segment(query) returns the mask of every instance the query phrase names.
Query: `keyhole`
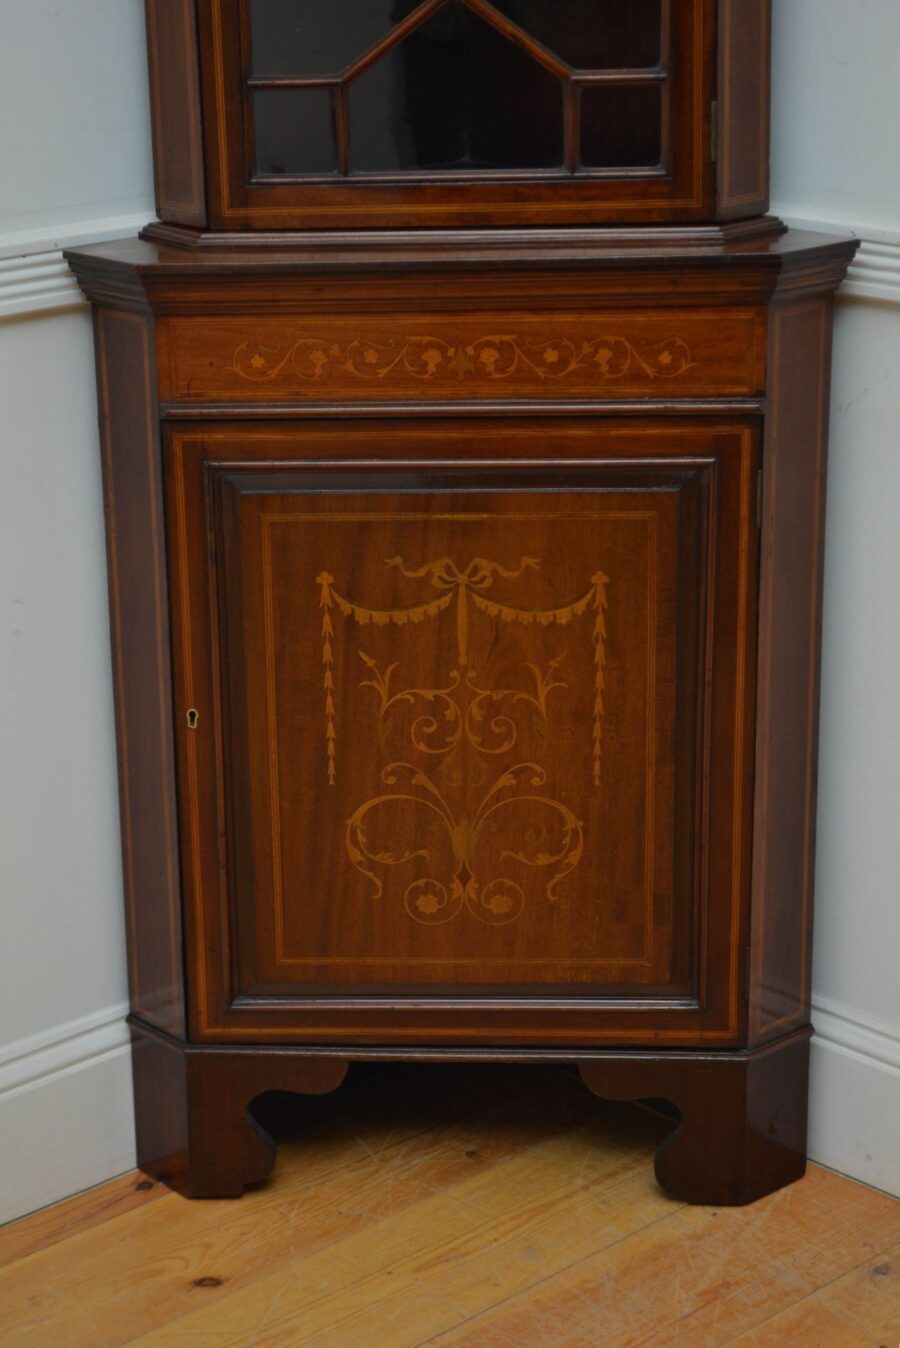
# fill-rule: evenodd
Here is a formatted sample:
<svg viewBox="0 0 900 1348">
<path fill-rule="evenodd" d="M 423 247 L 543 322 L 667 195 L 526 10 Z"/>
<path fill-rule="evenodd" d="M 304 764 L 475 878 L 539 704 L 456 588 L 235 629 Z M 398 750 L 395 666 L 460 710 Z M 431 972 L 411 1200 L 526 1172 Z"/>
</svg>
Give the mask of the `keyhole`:
<svg viewBox="0 0 900 1348">
<path fill-rule="evenodd" d="M 189 730 L 196 730 L 198 725 L 199 717 L 199 712 L 195 709 L 190 709 L 187 713 L 187 722 Z"/>
</svg>

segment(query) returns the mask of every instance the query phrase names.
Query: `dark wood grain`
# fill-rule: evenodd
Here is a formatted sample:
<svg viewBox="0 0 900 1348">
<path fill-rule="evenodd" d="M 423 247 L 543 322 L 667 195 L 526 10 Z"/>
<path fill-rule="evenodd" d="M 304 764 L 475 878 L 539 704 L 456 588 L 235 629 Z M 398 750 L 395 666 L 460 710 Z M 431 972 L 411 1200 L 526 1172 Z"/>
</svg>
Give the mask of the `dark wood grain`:
<svg viewBox="0 0 900 1348">
<path fill-rule="evenodd" d="M 806 1031 L 781 1040 L 767 1048 L 744 1054 L 700 1055 L 675 1054 L 579 1062 L 582 1079 L 593 1092 L 606 1099 L 629 1100 L 650 1096 L 674 1103 L 682 1118 L 676 1130 L 661 1146 L 656 1157 L 656 1177 L 664 1189 L 686 1202 L 714 1206 L 745 1206 L 803 1177 L 806 1171 L 807 1095 L 810 1032 Z"/>
<path fill-rule="evenodd" d="M 765 233 L 722 242 L 651 233 L 645 245 L 632 234 L 607 236 L 605 231 L 465 231 L 457 238 L 452 231 L 322 235 L 298 248 L 296 237 L 280 248 L 191 249 L 134 237 L 70 250 L 65 254 L 89 299 L 103 300 L 119 293 L 140 296 L 160 316 L 263 315 L 321 313 L 467 312 L 477 317 L 494 304 L 517 313 L 607 311 L 608 306 L 665 309 L 689 306 L 702 312 L 745 303 L 760 307 L 762 319 L 776 289 L 825 293 L 840 285 L 857 244 L 842 238 L 791 230 L 788 234 L 766 228 Z"/>
<path fill-rule="evenodd" d="M 207 224 L 203 134 L 200 100 L 200 81 L 196 7 L 195 0 L 146 0 L 146 12 L 157 211 L 162 219 L 183 225 L 202 227 Z"/>
<path fill-rule="evenodd" d="M 141 232 L 140 238 L 169 247 L 221 251 L 250 250 L 280 250 L 300 246 L 308 252 L 322 246 L 356 247 L 370 252 L 373 247 L 424 246 L 438 234 L 459 247 L 477 238 L 483 249 L 494 250 L 512 237 L 524 244 L 530 237 L 548 247 L 555 243 L 568 244 L 575 259 L 581 254 L 575 247 L 580 243 L 601 243 L 606 247 L 626 245 L 651 247 L 671 244 L 678 248 L 719 246 L 744 239 L 759 239 L 785 233 L 787 227 L 776 216 L 767 215 L 727 221 L 669 224 L 662 221 L 651 224 L 612 224 L 593 228 L 589 226 L 509 230 L 484 228 L 477 230 L 458 228 L 448 232 L 428 229 L 397 231 L 373 230 L 369 231 L 345 230 L 339 232 L 258 229 L 251 232 L 231 232 L 187 227 L 161 221 L 151 221 Z"/>
<path fill-rule="evenodd" d="M 481 1053 L 407 1049 L 402 1057 L 416 1061 L 520 1063 L 556 1062 L 576 1065 L 587 1088 L 603 1099 L 673 1104 L 679 1118 L 656 1154 L 656 1177 L 663 1188 L 684 1202 L 715 1206 L 743 1206 L 803 1177 L 806 1169 L 808 1030 L 753 1052 L 710 1053 L 606 1050 L 577 1055 L 533 1050 Z M 136 1096 L 143 1106 L 139 1113 L 139 1165 L 144 1171 L 191 1198 L 233 1198 L 270 1176 L 277 1152 L 274 1138 L 260 1121 L 258 1098 L 271 1091 L 316 1095 L 340 1088 L 352 1061 L 397 1059 L 397 1049 L 335 1051 L 269 1047 L 248 1049 L 192 1048 L 170 1041 L 134 1021 Z"/>
<path fill-rule="evenodd" d="M 152 320 L 149 314 L 100 308 L 95 312 L 95 327 L 106 518 L 128 946 L 132 1008 L 150 1022 L 177 1035 L 185 1030 L 177 821 L 175 815 L 175 773 L 172 716 L 167 577 Z"/>
<path fill-rule="evenodd" d="M 751 1042 L 759 1043 L 808 1022 L 811 991 L 811 945 L 814 878 L 823 556 L 832 319 L 830 299 L 815 298 L 774 308 L 771 320 L 770 405 L 766 423 L 763 477 L 759 695 L 754 859 Z"/>
<path fill-rule="evenodd" d="M 721 219 L 759 215 L 767 210 L 769 197 L 770 49 L 771 43 L 771 0 L 721 0 L 719 16 L 718 175 L 718 214 Z"/>
<path fill-rule="evenodd" d="M 339 1088 L 348 1066 L 341 1058 L 295 1055 L 278 1057 L 256 1051 L 200 1054 L 133 1021 L 133 1059 L 137 1124 L 138 1166 L 146 1173 L 191 1198 L 240 1197 L 246 1186 L 267 1179 L 275 1160 L 275 1143 L 249 1110 L 253 1099 L 268 1091 L 287 1091 L 302 1094 L 324 1094 Z"/>
</svg>

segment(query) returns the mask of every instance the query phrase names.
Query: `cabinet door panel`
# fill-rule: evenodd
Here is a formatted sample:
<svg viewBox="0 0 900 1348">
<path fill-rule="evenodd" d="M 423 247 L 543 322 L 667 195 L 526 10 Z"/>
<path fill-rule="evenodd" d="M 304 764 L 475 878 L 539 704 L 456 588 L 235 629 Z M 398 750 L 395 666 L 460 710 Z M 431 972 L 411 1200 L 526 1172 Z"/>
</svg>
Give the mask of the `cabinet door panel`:
<svg viewBox="0 0 900 1348">
<path fill-rule="evenodd" d="M 175 433 L 170 460 L 180 592 L 182 698 L 200 714 L 195 730 L 184 728 L 186 828 L 195 911 L 196 1027 L 315 1038 L 489 1035 L 632 1037 L 661 1012 L 676 1034 L 735 1033 L 734 951 L 740 915 L 743 793 L 737 748 L 749 580 L 746 506 L 753 448 L 750 432 L 560 424 L 509 428 L 406 423 L 384 455 L 385 427 Z"/>
<path fill-rule="evenodd" d="M 657 0 L 569 0 L 558 15 L 551 6 L 440 0 L 428 5 L 384 0 L 360 6 L 209 0 L 199 11 L 213 225 L 225 229 L 417 228 L 462 225 L 590 224 L 609 220 L 709 218 L 713 187 L 709 119 L 716 33 L 716 0 L 682 0 L 677 6 Z"/>
</svg>

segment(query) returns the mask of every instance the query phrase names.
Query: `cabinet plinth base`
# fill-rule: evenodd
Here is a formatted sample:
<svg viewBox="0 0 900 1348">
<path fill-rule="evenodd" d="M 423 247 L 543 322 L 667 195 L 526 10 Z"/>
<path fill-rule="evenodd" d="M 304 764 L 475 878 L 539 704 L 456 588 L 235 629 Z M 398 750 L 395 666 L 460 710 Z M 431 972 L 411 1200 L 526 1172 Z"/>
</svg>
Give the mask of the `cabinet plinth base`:
<svg viewBox="0 0 900 1348">
<path fill-rule="evenodd" d="M 689 1203 L 720 1206 L 743 1206 L 803 1177 L 806 1166 L 807 1091 L 810 1029 L 751 1052 L 502 1050 L 391 1049 L 318 1049 L 283 1047 L 193 1047 L 162 1035 L 132 1018 L 134 1081 L 139 1166 L 175 1190 L 191 1198 L 240 1197 L 246 1186 L 267 1179 L 275 1161 L 276 1145 L 250 1112 L 253 1099 L 270 1090 L 316 1095 L 337 1090 L 352 1060 L 548 1062 L 576 1064 L 586 1085 L 596 1096 L 619 1101 L 666 1100 L 677 1108 L 682 1118 L 657 1152 L 655 1167 L 658 1183 L 674 1196 Z"/>
<path fill-rule="evenodd" d="M 806 1168 L 807 1096 L 810 1034 L 804 1032 L 751 1053 L 714 1055 L 660 1054 L 651 1062 L 612 1063 L 596 1061 L 578 1063 L 583 1081 L 594 1093 L 607 1099 L 628 1100 L 647 1097 L 649 1084 L 653 1095 L 675 1104 L 682 1117 L 679 1125 L 657 1150 L 655 1165 L 656 1180 L 672 1195 L 690 1203 L 720 1206 L 747 1205 L 803 1177 Z"/>
</svg>

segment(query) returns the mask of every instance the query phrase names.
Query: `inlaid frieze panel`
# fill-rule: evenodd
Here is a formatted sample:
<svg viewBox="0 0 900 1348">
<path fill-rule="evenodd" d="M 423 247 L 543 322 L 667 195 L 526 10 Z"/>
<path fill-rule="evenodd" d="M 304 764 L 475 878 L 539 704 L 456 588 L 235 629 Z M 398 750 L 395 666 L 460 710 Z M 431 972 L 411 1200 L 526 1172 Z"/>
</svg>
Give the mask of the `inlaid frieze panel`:
<svg viewBox="0 0 900 1348">
<path fill-rule="evenodd" d="M 728 311 L 715 319 L 679 311 L 547 315 L 488 314 L 478 318 L 445 315 L 283 319 L 256 316 L 210 320 L 178 318 L 160 320 L 158 334 L 164 398 L 175 400 L 306 401 L 375 401 L 402 398 L 462 400 L 560 395 L 589 398 L 639 396 L 669 398 L 711 393 L 745 395 L 757 391 L 761 375 L 755 314 L 749 310 Z"/>
</svg>

